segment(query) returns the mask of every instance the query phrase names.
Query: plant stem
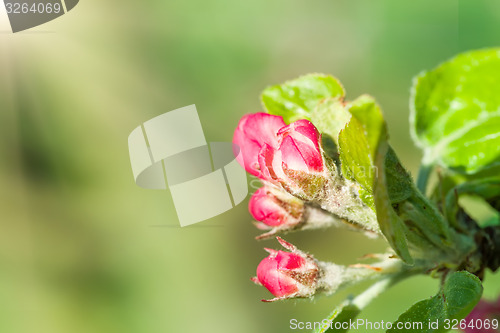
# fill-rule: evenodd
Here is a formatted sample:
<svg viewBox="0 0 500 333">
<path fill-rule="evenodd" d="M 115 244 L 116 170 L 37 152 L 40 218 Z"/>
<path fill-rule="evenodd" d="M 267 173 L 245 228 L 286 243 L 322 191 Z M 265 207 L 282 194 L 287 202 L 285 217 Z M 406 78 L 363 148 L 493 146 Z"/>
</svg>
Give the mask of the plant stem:
<svg viewBox="0 0 500 333">
<path fill-rule="evenodd" d="M 392 275 L 378 281 L 371 286 L 353 299 L 351 303 L 355 305 L 361 310 L 369 304 L 373 300 L 386 290 L 395 284 L 411 275 L 416 274 L 413 272 L 405 272 L 393 275 Z"/>
</svg>

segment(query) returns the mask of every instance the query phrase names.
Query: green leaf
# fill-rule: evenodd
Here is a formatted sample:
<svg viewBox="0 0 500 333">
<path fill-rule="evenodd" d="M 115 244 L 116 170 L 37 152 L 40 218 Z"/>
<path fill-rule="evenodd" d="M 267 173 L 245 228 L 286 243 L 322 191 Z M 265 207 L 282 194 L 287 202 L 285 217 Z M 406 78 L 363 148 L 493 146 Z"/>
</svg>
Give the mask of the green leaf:
<svg viewBox="0 0 500 333">
<path fill-rule="evenodd" d="M 475 275 L 465 271 L 450 273 L 438 294 L 427 300 L 421 301 L 415 304 L 398 318 L 398 320 L 392 324 L 392 329 L 387 330 L 388 333 L 401 332 L 430 333 L 447 332 L 448 330 L 445 320 L 461 319 L 465 318 L 478 302 L 481 297 L 483 289 L 481 282 Z M 415 325 L 415 323 L 422 323 L 422 327 L 404 328 L 400 329 L 396 328 L 398 324 L 404 327 L 404 323 L 409 323 L 406 325 Z"/>
<path fill-rule="evenodd" d="M 349 121 L 351 118 L 351 113 L 347 110 L 342 97 L 338 97 L 334 98 L 329 98 L 321 101 L 312 112 L 310 120 L 316 126 L 320 133 L 325 133 L 333 139 L 336 145 L 338 145 L 338 140 L 339 134 Z"/>
<path fill-rule="evenodd" d="M 351 114 L 347 111 L 342 97 L 337 97 L 333 98 L 327 98 L 319 102 L 315 109 L 312 111 L 310 119 L 322 135 L 322 147 L 325 154 L 334 162 L 337 169 L 340 169 L 340 164 L 338 146 L 338 138 L 340 132 L 350 120 Z"/>
<path fill-rule="evenodd" d="M 269 87 L 264 90 L 261 96 L 262 103 L 268 113 L 282 116 L 286 123 L 290 123 L 299 119 L 310 119 L 311 113 L 321 100 L 332 97 L 343 97 L 345 94 L 344 89 L 338 80 L 331 76 L 322 74 L 309 74 L 287 82 L 283 84 Z"/>
<path fill-rule="evenodd" d="M 435 260 L 441 260 L 444 254 L 440 250 L 451 253 L 455 256 L 459 253 L 459 249 L 468 252 L 468 246 L 462 247 L 462 242 L 458 243 L 447 221 L 435 206 L 430 203 L 421 193 L 415 191 L 411 197 L 397 205 L 396 213 L 411 232 L 407 234 L 408 240 L 413 246 L 413 251 L 411 255 L 421 257 L 422 259 Z M 432 245 L 431 249 L 428 245 Z M 418 253 L 414 253 L 416 249 Z"/>
<path fill-rule="evenodd" d="M 401 164 L 396 154 L 390 146 L 386 155 L 385 162 L 385 167 L 387 186 L 390 199 L 392 204 L 401 202 L 409 198 L 415 191 L 412 178 L 408 172 L 404 168 Z"/>
<path fill-rule="evenodd" d="M 331 313 L 329 317 L 323 320 L 322 323 L 323 324 L 321 328 L 315 330 L 314 333 L 335 332 L 349 332 L 349 327 L 348 323 L 352 320 L 356 318 L 361 311 L 361 309 L 350 300 L 348 300 L 338 307 Z"/>
<path fill-rule="evenodd" d="M 399 257 L 408 264 L 414 263 L 408 249 L 406 234 L 406 228 L 403 222 L 392 208 L 386 173 L 385 159 L 389 158 L 388 165 L 390 169 L 392 190 L 399 191 L 400 181 L 403 188 L 399 195 L 394 195 L 394 199 L 403 200 L 411 194 L 406 193 L 407 180 L 401 181 L 401 176 L 396 168 L 399 163 L 394 153 L 388 153 L 389 149 L 387 142 L 386 126 L 380 108 L 372 97 L 365 95 L 360 97 L 348 105 L 348 109 L 353 117 L 339 135 L 340 158 L 342 165 L 342 172 L 346 178 L 356 182 L 361 186 L 360 197 L 368 206 L 375 208 L 379 225 L 382 232 Z"/>
<path fill-rule="evenodd" d="M 500 92 L 500 49 L 486 49 L 462 54 L 441 65 L 433 70 L 422 74 L 415 79 L 412 92 L 411 111 L 412 134 L 417 144 L 424 149 L 424 164 L 433 164 L 438 163 L 459 172 L 471 174 L 487 168 L 500 165 Z"/>
<path fill-rule="evenodd" d="M 400 218 L 394 210 L 391 203 L 386 180 L 386 171 L 382 172 L 379 172 L 374 184 L 374 201 L 376 209 L 377 219 L 382 232 L 391 246 L 399 257 L 407 264 L 412 265 L 413 263 L 413 259 L 409 252 L 406 234 L 407 230 L 403 220 Z M 378 146 L 375 166 L 380 170 L 385 170 L 385 165 L 386 155 L 389 148 L 386 140 L 385 127 L 384 128 L 384 133 Z"/>
<path fill-rule="evenodd" d="M 340 157 L 342 164 L 342 171 L 345 177 L 351 180 L 358 182 L 363 188 L 360 194 L 368 205 L 373 205 L 373 186 L 375 175 L 380 169 L 375 165 L 375 161 L 377 146 L 382 133 L 385 133 L 385 123 L 380 108 L 372 97 L 365 95 L 355 100 L 354 102 L 347 104 L 347 108 L 352 115 L 352 118 L 339 135 Z M 411 177 L 400 163 L 394 151 L 389 147 L 387 152 L 385 164 L 385 171 L 387 174 L 387 183 L 389 196 L 392 203 L 400 202 L 411 196 L 413 189 L 413 181 Z M 342 116 L 336 118 L 345 121 L 348 117 Z"/>
<path fill-rule="evenodd" d="M 371 96 L 363 95 L 346 106 L 353 117 L 339 135 L 340 159 L 342 163 L 342 171 L 345 177 L 359 183 L 367 194 L 366 198 L 371 197 L 375 173 L 375 160 L 378 144 L 385 125 L 381 111 L 375 101 Z"/>
</svg>

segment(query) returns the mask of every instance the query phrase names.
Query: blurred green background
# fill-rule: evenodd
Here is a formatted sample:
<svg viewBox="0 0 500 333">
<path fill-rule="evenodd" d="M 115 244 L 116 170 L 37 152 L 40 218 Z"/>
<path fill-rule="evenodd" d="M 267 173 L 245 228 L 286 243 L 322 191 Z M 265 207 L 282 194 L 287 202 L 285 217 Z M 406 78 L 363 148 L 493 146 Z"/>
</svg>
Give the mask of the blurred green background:
<svg viewBox="0 0 500 333">
<path fill-rule="evenodd" d="M 245 201 L 233 210 L 198 225 L 180 229 L 169 192 L 139 189 L 134 183 L 129 162 L 127 136 L 140 123 L 162 113 L 195 103 L 208 141 L 229 141 L 242 114 L 260 111 L 259 94 L 264 87 L 313 71 L 336 75 L 345 86 L 350 100 L 365 92 L 377 97 L 388 120 L 393 147 L 414 175 L 421 155 L 411 141 L 408 129 L 408 100 L 412 76 L 464 50 L 500 45 L 500 1 L 419 0 L 264 1 L 176 1 L 82 0 L 74 10 L 57 20 L 23 33 L 13 34 L 4 29 L 0 36 L 0 333 L 84 333 L 231 332 L 288 332 L 290 319 L 320 322 L 349 291 L 337 296 L 269 304 L 259 302 L 271 294 L 249 282 L 259 261 L 266 256 L 263 247 L 277 247 L 276 241 L 254 241 L 258 232 L 251 224 Z M 364 254 L 385 250 L 385 244 L 347 232 L 328 230 L 289 235 L 285 238 L 321 259 L 348 265 Z M 436 293 L 437 282 L 422 276 L 400 284 L 371 304 L 361 317 L 372 321 L 391 320 L 414 302 Z M 499 275 L 487 277 L 485 296 L 492 298 L 500 292 Z"/>
</svg>

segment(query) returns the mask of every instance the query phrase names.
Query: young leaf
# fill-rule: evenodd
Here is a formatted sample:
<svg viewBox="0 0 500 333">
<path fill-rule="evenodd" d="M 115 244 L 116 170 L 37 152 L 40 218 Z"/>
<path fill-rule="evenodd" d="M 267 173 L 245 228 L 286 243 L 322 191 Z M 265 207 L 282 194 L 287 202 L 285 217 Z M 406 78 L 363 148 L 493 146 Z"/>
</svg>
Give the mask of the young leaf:
<svg viewBox="0 0 500 333">
<path fill-rule="evenodd" d="M 283 84 L 269 87 L 264 90 L 261 96 L 262 103 L 268 113 L 282 116 L 285 122 L 288 123 L 301 119 L 310 119 L 312 111 L 322 99 L 333 97 L 343 97 L 345 94 L 344 89 L 338 80 L 331 76 L 320 74 L 309 74 Z"/>
<path fill-rule="evenodd" d="M 385 124 L 381 111 L 373 98 L 364 94 L 353 102 L 346 105 L 347 110 L 341 111 L 337 104 L 333 104 L 337 108 L 331 109 L 330 119 L 325 113 L 324 119 L 329 119 L 330 128 L 335 128 L 343 121 L 350 121 L 341 132 L 339 136 L 340 156 L 344 176 L 361 184 L 366 198 L 370 198 L 368 205 L 373 204 L 373 183 L 375 175 L 380 171 L 375 164 L 376 149 Z M 400 202 L 411 196 L 414 190 L 412 178 L 400 163 L 393 149 L 389 147 L 387 152 L 385 164 L 385 171 L 387 175 L 387 184 L 389 196 L 392 203 Z M 321 103 L 313 114 L 321 116 L 321 108 L 325 103 Z M 345 112 L 350 113 L 353 117 L 345 115 Z M 339 132 L 335 130 L 331 135 Z M 331 115 L 335 111 L 335 116 Z"/>
<path fill-rule="evenodd" d="M 389 146 L 385 160 L 385 167 L 387 186 L 390 199 L 392 204 L 396 203 L 401 202 L 409 198 L 415 191 L 412 178 L 408 172 L 404 168 L 401 164 L 396 154 L 393 149 Z"/>
<path fill-rule="evenodd" d="M 351 118 L 351 113 L 347 110 L 342 97 L 338 97 L 336 98 L 329 98 L 321 101 L 316 107 L 311 114 L 311 121 L 318 129 L 322 133 L 328 134 L 334 141 L 338 147 L 338 139 L 340 131 L 344 128 Z"/>
<path fill-rule="evenodd" d="M 407 244 L 405 225 L 392 208 L 385 169 L 385 160 L 388 155 L 388 150 L 386 126 L 380 109 L 372 97 L 363 95 L 347 106 L 352 118 L 339 135 L 340 159 L 342 163 L 342 172 L 346 178 L 355 181 L 361 185 L 360 196 L 368 206 L 375 208 L 380 229 L 397 254 L 404 261 L 409 264 L 413 263 Z M 396 164 L 397 159 L 393 153 L 393 159 L 388 163 L 393 168 Z M 395 168 L 393 177 L 399 181 Z M 408 195 L 394 195 L 399 199 Z M 391 182 L 395 190 L 398 188 Z"/>
<path fill-rule="evenodd" d="M 378 146 L 375 165 L 380 170 L 384 170 L 383 172 L 379 172 L 374 184 L 374 201 L 376 209 L 378 223 L 382 232 L 391 246 L 399 257 L 406 263 L 410 265 L 413 264 L 413 259 L 409 252 L 406 234 L 407 231 L 403 221 L 396 213 L 393 208 L 391 203 L 386 180 L 385 163 L 386 155 L 389 148 L 386 140 L 385 127 L 384 125 L 383 131 L 383 135 Z"/>
<path fill-rule="evenodd" d="M 412 132 L 414 139 L 419 146 L 424 149 L 424 164 L 433 164 L 438 163 L 459 172 L 472 174 L 484 169 L 500 165 L 500 96 L 498 92 L 500 88 L 500 49 L 488 49 L 464 53 L 454 58 L 431 71 L 422 74 L 415 79 L 412 91 L 411 108 L 411 118 Z"/>
<path fill-rule="evenodd" d="M 415 304 L 398 318 L 398 320 L 392 324 L 392 328 L 386 331 L 389 333 L 402 332 L 434 333 L 447 332 L 452 327 L 451 320 L 455 319 L 460 320 L 466 317 L 478 302 L 481 297 L 483 288 L 479 279 L 474 275 L 465 271 L 450 273 L 438 294 L 430 299 L 421 301 Z M 408 323 L 406 327 L 404 323 Z M 418 323 L 422 324 L 418 327 Z"/>
<path fill-rule="evenodd" d="M 342 172 L 346 178 L 358 182 L 367 194 L 366 198 L 371 197 L 375 171 L 375 160 L 378 144 L 385 125 L 381 111 L 375 101 L 371 96 L 363 95 L 348 105 L 348 109 L 352 116 L 349 122 L 339 135 L 340 159 L 342 163 Z"/>
</svg>

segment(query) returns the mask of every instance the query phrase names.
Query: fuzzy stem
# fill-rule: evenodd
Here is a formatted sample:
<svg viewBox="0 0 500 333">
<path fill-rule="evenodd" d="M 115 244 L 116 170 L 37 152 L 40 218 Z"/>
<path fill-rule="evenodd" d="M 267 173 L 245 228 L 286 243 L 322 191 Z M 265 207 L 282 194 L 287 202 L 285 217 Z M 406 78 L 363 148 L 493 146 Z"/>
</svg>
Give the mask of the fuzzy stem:
<svg viewBox="0 0 500 333">
<path fill-rule="evenodd" d="M 405 271 L 405 265 L 399 260 L 390 259 L 371 265 L 366 265 L 357 267 L 353 266 L 346 267 L 326 262 L 318 262 L 321 273 L 318 283 L 318 289 L 327 294 L 332 294 L 340 290 L 364 281 L 375 279 L 384 279 L 390 276 L 398 275 Z"/>
<path fill-rule="evenodd" d="M 320 229 L 329 227 L 342 228 L 344 229 L 360 231 L 360 230 L 365 231 L 362 227 L 336 215 L 321 208 L 311 205 L 306 205 L 305 209 L 303 230 L 314 229 Z"/>
<path fill-rule="evenodd" d="M 321 194 L 316 197 L 313 202 L 318 205 L 324 210 L 332 214 L 348 221 L 348 223 L 358 226 L 368 231 L 380 233 L 380 231 L 375 212 L 367 205 L 363 202 L 359 196 L 360 186 L 356 183 L 342 177 L 339 177 L 334 179 L 330 179 L 326 182 Z"/>
<path fill-rule="evenodd" d="M 354 304 L 360 310 L 364 309 L 367 305 L 382 293 L 388 289 L 402 280 L 410 276 L 418 273 L 418 271 L 412 270 L 394 274 L 388 275 L 383 278 L 375 283 L 352 300 L 352 304 Z"/>
<path fill-rule="evenodd" d="M 389 288 L 394 282 L 393 278 L 389 277 L 385 277 L 387 278 L 378 281 L 363 292 L 354 298 L 352 302 L 355 306 L 361 310 L 365 308 L 371 301 L 377 297 L 383 292 Z"/>
<path fill-rule="evenodd" d="M 306 230 L 325 229 L 329 227 L 333 227 L 360 232 L 364 232 L 367 237 L 375 238 L 379 235 L 375 232 L 364 229 L 361 225 L 351 222 L 321 208 L 316 205 L 310 203 L 305 205 L 303 215 L 299 223 L 290 227 L 286 225 L 274 227 L 267 232 L 256 237 L 259 240 L 271 238 L 278 234 L 284 234 L 292 232 Z M 258 223 L 255 224 L 259 227 Z"/>
</svg>

